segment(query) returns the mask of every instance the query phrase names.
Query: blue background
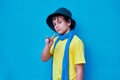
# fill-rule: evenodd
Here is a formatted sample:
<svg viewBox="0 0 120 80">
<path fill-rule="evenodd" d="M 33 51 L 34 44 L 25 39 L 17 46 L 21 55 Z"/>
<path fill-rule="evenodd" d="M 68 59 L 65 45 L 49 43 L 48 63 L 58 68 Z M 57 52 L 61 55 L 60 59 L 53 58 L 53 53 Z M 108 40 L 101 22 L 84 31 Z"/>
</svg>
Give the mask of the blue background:
<svg viewBox="0 0 120 80">
<path fill-rule="evenodd" d="M 75 29 L 77 33 L 82 40 L 83 40 L 85 47 L 85 53 L 86 61 L 84 73 L 84 80 L 120 80 L 120 1 L 118 0 L 64 0 L 12 0 L 0 0 L 0 80 L 50 80 L 49 77 L 50 79 L 51 60 L 47 61 L 49 62 L 44 63 L 40 58 L 41 53 L 45 44 L 45 38 L 47 35 L 51 37 L 54 32 L 48 28 L 47 24 L 46 23 L 46 18 L 50 13 L 54 12 L 57 8 L 61 7 L 65 7 L 71 10 L 73 14 L 73 18 L 77 21 L 77 25 Z"/>
</svg>

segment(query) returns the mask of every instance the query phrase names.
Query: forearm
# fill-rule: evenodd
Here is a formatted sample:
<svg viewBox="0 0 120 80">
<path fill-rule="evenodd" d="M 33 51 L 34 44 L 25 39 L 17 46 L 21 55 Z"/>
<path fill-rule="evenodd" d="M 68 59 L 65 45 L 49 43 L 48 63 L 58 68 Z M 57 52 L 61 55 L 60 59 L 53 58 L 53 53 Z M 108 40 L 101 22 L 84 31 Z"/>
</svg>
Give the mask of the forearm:
<svg viewBox="0 0 120 80">
<path fill-rule="evenodd" d="M 50 52 L 50 46 L 46 45 L 44 48 L 43 52 L 42 53 L 42 61 L 46 61 L 51 57 Z"/>
<path fill-rule="evenodd" d="M 76 79 L 77 80 L 83 80 L 83 72 L 81 71 L 82 72 L 77 72 Z"/>
<path fill-rule="evenodd" d="M 83 64 L 77 64 L 76 67 L 77 72 L 76 75 L 76 80 L 83 80 L 83 68 L 84 70 Z"/>
</svg>

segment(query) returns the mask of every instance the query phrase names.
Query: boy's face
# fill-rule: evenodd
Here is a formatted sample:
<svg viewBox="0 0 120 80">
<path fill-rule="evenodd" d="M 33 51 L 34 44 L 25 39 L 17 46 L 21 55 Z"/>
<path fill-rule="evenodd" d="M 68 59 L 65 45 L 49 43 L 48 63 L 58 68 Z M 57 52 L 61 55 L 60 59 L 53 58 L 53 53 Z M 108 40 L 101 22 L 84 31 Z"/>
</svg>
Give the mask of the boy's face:
<svg viewBox="0 0 120 80">
<path fill-rule="evenodd" d="M 53 25 L 57 33 L 61 34 L 65 34 L 69 32 L 70 30 L 71 20 L 67 21 L 69 22 L 65 21 L 65 20 L 63 16 L 57 16 L 52 18 Z"/>
</svg>

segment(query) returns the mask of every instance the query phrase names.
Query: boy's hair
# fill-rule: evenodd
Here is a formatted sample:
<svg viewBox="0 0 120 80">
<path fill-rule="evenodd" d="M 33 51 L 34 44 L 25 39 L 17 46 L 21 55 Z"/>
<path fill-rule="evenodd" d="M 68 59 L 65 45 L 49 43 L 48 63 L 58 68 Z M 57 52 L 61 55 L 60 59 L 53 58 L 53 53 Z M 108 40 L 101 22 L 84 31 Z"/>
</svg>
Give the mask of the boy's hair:
<svg viewBox="0 0 120 80">
<path fill-rule="evenodd" d="M 71 30 L 75 28 L 72 21 L 69 17 L 65 16 L 63 16 L 65 20 L 65 21 L 69 22 L 67 21 L 71 20 L 70 30 L 71 28 Z"/>
<path fill-rule="evenodd" d="M 59 16 L 62 16 L 66 22 L 70 22 L 68 21 L 71 20 L 70 30 L 74 29 L 75 28 L 73 24 L 72 25 L 72 21 L 69 17 L 62 15 L 56 15 L 51 19 L 54 20 Z M 53 24 L 52 25 L 53 27 Z"/>
</svg>

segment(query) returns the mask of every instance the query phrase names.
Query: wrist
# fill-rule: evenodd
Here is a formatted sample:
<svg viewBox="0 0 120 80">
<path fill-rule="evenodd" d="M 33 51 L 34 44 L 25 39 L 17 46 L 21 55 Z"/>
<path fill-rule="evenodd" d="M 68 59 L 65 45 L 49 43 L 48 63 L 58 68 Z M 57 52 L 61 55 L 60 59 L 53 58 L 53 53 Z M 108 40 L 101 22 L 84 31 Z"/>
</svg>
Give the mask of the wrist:
<svg viewBox="0 0 120 80">
<path fill-rule="evenodd" d="M 51 45 L 50 47 L 47 43 L 45 46 L 45 47 L 50 49 Z"/>
</svg>

